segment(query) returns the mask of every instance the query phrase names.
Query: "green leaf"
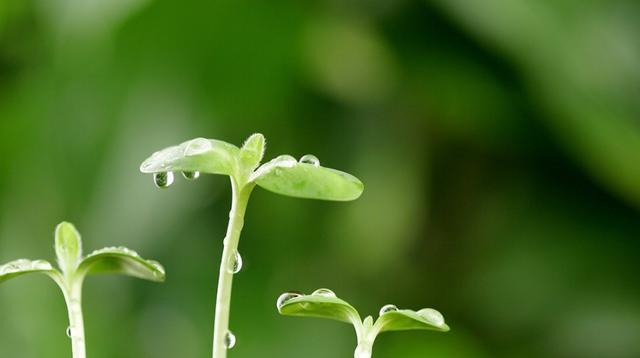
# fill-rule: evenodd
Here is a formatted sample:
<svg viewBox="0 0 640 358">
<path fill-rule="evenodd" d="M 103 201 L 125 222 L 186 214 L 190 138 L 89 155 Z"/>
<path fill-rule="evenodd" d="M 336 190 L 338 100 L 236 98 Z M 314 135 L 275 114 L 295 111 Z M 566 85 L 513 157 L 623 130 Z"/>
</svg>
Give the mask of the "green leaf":
<svg viewBox="0 0 640 358">
<path fill-rule="evenodd" d="M 62 222 L 55 228 L 55 248 L 58 264 L 64 273 L 70 273 L 75 270 L 82 257 L 82 243 L 81 236 L 73 224 L 66 222 Z"/>
<path fill-rule="evenodd" d="M 309 296 L 291 292 L 283 294 L 279 297 L 277 307 L 280 314 L 288 316 L 312 317 L 330 319 L 352 324 L 357 325 L 361 324 L 361 320 L 357 310 L 345 301 L 336 297 L 334 293 L 327 289 L 319 289 Z"/>
<path fill-rule="evenodd" d="M 272 192 L 288 196 L 303 198 L 338 201 L 348 201 L 357 199 L 361 194 L 364 188 L 363 183 L 357 178 L 347 173 L 324 167 L 311 163 L 297 162 L 292 156 L 284 155 L 262 165 L 254 174 L 251 179 L 258 185 Z"/>
<path fill-rule="evenodd" d="M 117 273 L 148 280 L 152 281 L 161 282 L 165 280 L 165 269 L 156 261 L 143 259 L 139 254 L 134 251 L 124 247 L 107 247 L 93 252 L 83 259 L 79 266 L 78 271 L 84 273 Z"/>
<path fill-rule="evenodd" d="M 199 172 L 213 174 L 220 174 L 232 176 L 235 174 L 238 166 L 239 148 L 229 143 L 217 140 L 201 138 L 197 138 L 185 142 L 179 145 L 166 148 L 156 152 L 142 163 L 140 167 L 141 172 L 146 173 L 157 173 L 174 171 L 191 172 Z"/>
<path fill-rule="evenodd" d="M 57 274 L 57 270 L 55 270 L 49 262 L 42 260 L 36 260 L 21 259 L 12 261 L 0 266 L 0 283 L 12 278 L 29 273 L 45 273 L 51 275 Z"/>
<path fill-rule="evenodd" d="M 378 319 L 375 324 L 379 328 L 379 332 L 411 330 L 432 330 L 444 332 L 449 331 L 449 327 L 446 324 L 442 315 L 434 309 L 427 308 L 417 311 L 409 310 L 405 309 L 389 311 L 382 314 Z"/>
<path fill-rule="evenodd" d="M 258 167 L 263 158 L 265 149 L 265 139 L 263 135 L 258 133 L 252 135 L 246 140 L 244 144 L 240 150 L 240 159 L 242 163 L 243 167 L 251 171 Z"/>
</svg>

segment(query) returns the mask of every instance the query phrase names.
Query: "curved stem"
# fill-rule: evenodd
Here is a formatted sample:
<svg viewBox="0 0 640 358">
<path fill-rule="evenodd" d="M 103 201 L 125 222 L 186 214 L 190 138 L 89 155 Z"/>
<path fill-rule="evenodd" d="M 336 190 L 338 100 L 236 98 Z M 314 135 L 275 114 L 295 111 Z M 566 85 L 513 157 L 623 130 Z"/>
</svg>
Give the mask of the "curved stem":
<svg viewBox="0 0 640 358">
<path fill-rule="evenodd" d="M 226 358 L 227 348 L 225 342 L 228 329 L 233 278 L 232 266 L 233 266 L 241 232 L 244 224 L 244 216 L 250 195 L 253 188 L 253 184 L 249 184 L 241 188 L 232 177 L 231 181 L 232 187 L 232 205 L 229 216 L 229 221 L 226 235 L 224 241 L 224 248 L 220 268 L 216 301 L 213 344 L 213 358 Z"/>
<path fill-rule="evenodd" d="M 83 317 L 81 302 L 82 288 L 82 279 L 73 281 L 68 289 L 69 290 L 64 290 L 64 295 L 67 306 L 69 321 L 69 328 L 68 333 L 72 342 L 72 358 L 86 358 L 85 337 Z"/>
</svg>

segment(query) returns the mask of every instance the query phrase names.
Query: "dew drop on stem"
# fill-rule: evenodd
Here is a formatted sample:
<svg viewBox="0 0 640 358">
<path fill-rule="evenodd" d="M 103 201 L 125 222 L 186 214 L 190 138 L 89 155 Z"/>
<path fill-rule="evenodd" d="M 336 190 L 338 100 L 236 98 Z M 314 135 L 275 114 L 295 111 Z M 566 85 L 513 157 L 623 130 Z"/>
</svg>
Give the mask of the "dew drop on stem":
<svg viewBox="0 0 640 358">
<path fill-rule="evenodd" d="M 66 332 L 67 337 L 71 338 L 72 336 L 72 329 L 69 325 L 69 327 L 67 327 Z"/>
<path fill-rule="evenodd" d="M 290 291 L 292 292 L 287 292 L 280 295 L 277 300 L 277 304 L 276 305 L 278 310 L 280 310 L 286 303 L 292 299 L 303 296 L 303 294 L 296 292 Z"/>
<path fill-rule="evenodd" d="M 243 263 L 242 258 L 239 252 L 235 250 L 235 253 L 229 264 L 229 270 L 228 268 L 229 273 L 235 274 L 239 272 L 242 268 Z"/>
<path fill-rule="evenodd" d="M 167 188 L 171 186 L 173 184 L 174 180 L 174 176 L 173 172 L 161 172 L 159 173 L 155 173 L 153 177 L 155 185 L 159 188 Z"/>
<path fill-rule="evenodd" d="M 230 331 L 228 331 L 225 336 L 224 342 L 225 348 L 230 349 L 234 347 L 236 343 L 236 338 L 234 334 Z"/>
<path fill-rule="evenodd" d="M 310 164 L 316 167 L 318 167 L 320 166 L 320 162 L 318 158 L 315 156 L 311 154 L 306 154 L 300 158 L 299 162 L 302 163 Z"/>
<path fill-rule="evenodd" d="M 384 306 L 380 309 L 379 314 L 381 316 L 389 312 L 399 311 L 398 310 L 398 309 L 395 305 L 389 304 Z"/>
</svg>

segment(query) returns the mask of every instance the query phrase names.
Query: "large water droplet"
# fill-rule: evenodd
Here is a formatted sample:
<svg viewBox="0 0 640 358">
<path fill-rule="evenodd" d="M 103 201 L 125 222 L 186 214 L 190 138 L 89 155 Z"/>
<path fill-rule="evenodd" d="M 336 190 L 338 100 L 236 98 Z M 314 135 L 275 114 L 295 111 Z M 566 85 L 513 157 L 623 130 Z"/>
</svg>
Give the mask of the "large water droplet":
<svg viewBox="0 0 640 358">
<path fill-rule="evenodd" d="M 213 145 L 210 141 L 204 138 L 197 138 L 183 144 L 185 147 L 183 154 L 186 156 L 193 156 L 205 153 L 212 149 Z"/>
<path fill-rule="evenodd" d="M 242 258 L 239 252 L 237 251 L 236 251 L 234 256 L 230 262 L 228 271 L 233 274 L 235 274 L 239 272 L 242 268 L 243 263 Z"/>
<path fill-rule="evenodd" d="M 70 339 L 72 336 L 72 329 L 69 325 L 69 328 L 68 326 L 66 330 L 66 334 Z"/>
<path fill-rule="evenodd" d="M 190 180 L 195 180 L 199 178 L 200 176 L 200 172 L 198 171 L 183 171 L 182 174 L 185 179 Z"/>
<path fill-rule="evenodd" d="M 155 185 L 159 188 L 167 188 L 171 186 L 173 184 L 174 180 L 174 176 L 173 172 L 162 172 L 158 173 L 154 173 L 154 181 Z"/>
<path fill-rule="evenodd" d="M 398 311 L 398 309 L 395 305 L 389 304 L 384 306 L 380 309 L 379 314 L 380 316 L 384 315 L 386 313 L 391 312 Z"/>
<path fill-rule="evenodd" d="M 284 167 L 289 168 L 294 167 L 297 163 L 296 159 L 293 157 L 289 155 L 280 155 L 269 162 L 278 167 Z"/>
<path fill-rule="evenodd" d="M 233 348 L 235 346 L 236 342 L 236 338 L 234 334 L 230 331 L 228 331 L 225 336 L 224 343 L 226 348 L 229 349 Z"/>
<path fill-rule="evenodd" d="M 336 295 L 332 290 L 324 288 L 320 288 L 313 292 L 312 295 L 315 295 L 327 297 L 336 297 Z"/>
<path fill-rule="evenodd" d="M 444 318 L 441 313 L 436 310 L 428 308 L 426 308 L 418 311 L 417 313 L 431 323 L 438 326 L 442 326 L 444 323 Z"/>
<path fill-rule="evenodd" d="M 291 291 L 282 294 L 278 297 L 276 306 L 279 311 L 286 303 L 292 299 L 303 296 L 303 294 L 298 292 Z"/>
<path fill-rule="evenodd" d="M 320 166 L 320 162 L 318 158 L 315 156 L 311 154 L 306 154 L 300 158 L 299 162 L 302 163 L 310 164 L 316 167 L 318 167 Z"/>
</svg>

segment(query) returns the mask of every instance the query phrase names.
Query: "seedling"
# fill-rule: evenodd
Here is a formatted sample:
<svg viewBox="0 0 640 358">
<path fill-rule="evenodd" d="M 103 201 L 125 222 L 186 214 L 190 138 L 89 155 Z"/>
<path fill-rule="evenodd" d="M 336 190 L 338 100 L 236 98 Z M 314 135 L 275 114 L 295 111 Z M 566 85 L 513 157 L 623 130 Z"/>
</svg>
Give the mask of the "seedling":
<svg viewBox="0 0 640 358">
<path fill-rule="evenodd" d="M 140 170 L 144 173 L 152 173 L 156 186 L 167 189 L 174 181 L 174 172 L 181 172 L 184 177 L 189 180 L 197 179 L 201 173 L 226 175 L 230 177 L 232 192 L 232 203 L 220 267 L 216 302 L 213 344 L 213 358 L 226 358 L 227 350 L 235 346 L 236 338 L 228 329 L 233 275 L 241 270 L 242 262 L 238 249 L 240 235 L 244 222 L 244 217 L 250 195 L 256 185 L 273 192 L 283 195 L 301 198 L 341 201 L 353 200 L 359 197 L 363 190 L 363 184 L 352 175 L 336 170 L 323 167 L 314 155 L 304 155 L 299 161 L 289 155 L 281 155 L 270 161 L 261 165 L 265 147 L 265 137 L 261 134 L 252 134 L 241 148 L 223 141 L 210 139 L 198 138 L 158 151 L 142 163 Z"/>
<path fill-rule="evenodd" d="M 73 358 L 86 358 L 84 329 L 81 296 L 84 279 L 88 274 L 103 273 L 118 273 L 157 282 L 165 281 L 165 272 L 163 268 L 158 262 L 141 258 L 136 252 L 124 247 L 109 247 L 97 250 L 86 256 L 82 256 L 82 243 L 80 234 L 71 223 L 63 222 L 55 228 L 55 248 L 59 269 L 54 268 L 49 262 L 42 260 L 35 260 L 19 259 L 0 266 L 0 283 L 12 278 L 29 273 L 42 273 L 47 275 L 55 281 L 62 291 L 67 307 L 69 323 L 66 334 L 71 338 Z"/>
<path fill-rule="evenodd" d="M 355 329 L 357 337 L 357 346 L 354 354 L 354 358 L 370 358 L 372 354 L 372 349 L 375 339 L 380 333 L 392 331 L 419 330 L 433 330 L 443 332 L 450 331 L 442 315 L 434 309 L 427 308 L 416 311 L 405 309 L 399 309 L 394 305 L 386 305 L 381 308 L 378 319 L 374 322 L 372 316 L 368 316 L 362 321 L 356 309 L 347 302 L 337 297 L 334 292 L 328 289 L 323 288 L 315 291 L 310 295 L 306 295 L 296 292 L 287 292 L 280 295 L 277 301 L 277 308 L 280 314 L 288 316 L 314 317 L 335 320 L 352 324 Z"/>
</svg>

